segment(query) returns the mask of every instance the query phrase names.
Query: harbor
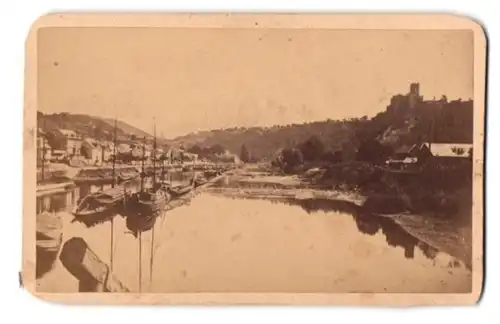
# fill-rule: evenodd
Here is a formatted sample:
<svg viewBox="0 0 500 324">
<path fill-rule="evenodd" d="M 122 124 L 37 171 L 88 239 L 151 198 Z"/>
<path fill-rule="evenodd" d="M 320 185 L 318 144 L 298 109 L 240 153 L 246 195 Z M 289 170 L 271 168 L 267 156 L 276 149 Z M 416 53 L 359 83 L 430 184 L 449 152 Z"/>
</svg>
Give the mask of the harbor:
<svg viewBox="0 0 500 324">
<path fill-rule="evenodd" d="M 146 250 L 146 245 L 151 246 L 156 224 L 163 221 L 167 212 L 189 203 L 192 198 L 221 178 L 228 166 L 206 165 L 202 167 L 196 166 L 197 171 L 182 172 L 182 168 L 171 168 L 160 174 L 161 178 L 170 179 L 168 189 L 164 189 L 166 198 L 159 210 L 151 210 L 149 214 L 131 206 L 133 197 L 143 190 L 153 189 L 153 176 L 140 176 L 140 170 L 136 170 L 136 176 L 117 184 L 109 183 L 108 179 L 97 179 L 93 177 L 84 181 L 80 178 L 76 181 L 69 180 L 64 182 L 39 185 L 37 189 L 37 278 L 38 290 L 43 291 L 45 286 L 54 289 L 54 283 L 51 278 L 57 281 L 65 277 L 73 277 L 67 280 L 77 281 L 63 265 L 58 258 L 63 245 L 73 238 L 82 238 L 92 251 L 115 272 L 115 265 L 125 261 L 130 262 L 129 256 L 123 257 L 117 249 L 117 244 L 140 244 Z M 102 169 L 96 168 L 84 169 L 77 174 L 104 173 Z M 100 206 L 83 210 L 86 206 L 100 199 Z M 130 173 L 130 167 L 116 166 L 115 170 L 125 170 Z M 117 276 L 127 278 L 126 274 L 121 274 L 119 270 Z M 177 191 L 177 195 L 169 195 L 167 191 L 173 192 Z M 194 179 L 204 178 L 204 182 L 198 182 Z M 63 289 L 76 289 L 68 287 Z"/>
<path fill-rule="evenodd" d="M 131 215 L 132 208 L 117 208 L 114 213 L 99 221 L 87 223 L 78 218 L 74 212 L 82 198 L 75 194 L 79 185 L 63 183 L 59 185 L 65 195 L 51 191 L 52 214 L 39 214 L 39 220 L 51 220 L 52 224 L 41 224 L 39 229 L 44 228 L 45 240 L 37 239 L 38 269 L 37 291 L 74 292 L 79 291 L 150 292 L 236 292 L 241 291 L 270 292 L 278 290 L 307 292 L 330 291 L 350 292 L 375 291 L 402 292 L 409 289 L 422 292 L 445 291 L 468 291 L 471 273 L 465 260 L 441 244 L 454 237 L 446 234 L 447 228 L 442 225 L 439 231 L 443 239 L 429 242 L 428 238 L 436 237 L 432 226 L 415 218 L 409 229 L 405 215 L 394 217 L 367 215 L 361 209 L 365 201 L 359 197 L 338 192 L 305 188 L 298 190 L 286 189 L 295 181 L 293 177 L 280 178 L 253 170 L 248 166 L 210 165 L 196 171 L 179 168 L 169 174 L 159 173 L 159 179 L 171 178 L 175 187 L 192 184 L 196 173 L 207 174 L 206 181 L 177 196 L 171 195 L 155 216 L 153 222 L 133 223 L 141 213 Z M 140 188 L 153 189 L 153 176 L 144 176 L 116 185 L 115 189 L 125 192 L 118 204 L 125 205 Z M 368 270 L 381 262 L 394 264 L 393 268 L 374 273 Z M 291 284 L 291 279 L 300 273 L 311 279 L 303 286 L 299 283 Z M 419 269 L 419 280 L 411 280 L 404 268 Z M 341 258 L 364 254 L 359 261 L 346 264 L 341 262 Z M 285 255 L 290 248 L 294 250 L 294 257 L 281 260 L 277 255 Z M 215 216 L 209 213 L 223 205 L 226 211 Z M 245 182 L 249 188 L 242 188 L 234 183 Z M 83 274 L 74 269 L 84 268 L 88 274 Z M 263 263 L 267 264 L 265 273 L 260 273 Z M 393 284 L 388 285 L 386 276 L 391 276 Z M 94 279 L 88 284 L 90 272 Z M 273 247 L 268 252 L 263 246 Z M 102 192 L 98 185 L 96 193 Z"/>
</svg>

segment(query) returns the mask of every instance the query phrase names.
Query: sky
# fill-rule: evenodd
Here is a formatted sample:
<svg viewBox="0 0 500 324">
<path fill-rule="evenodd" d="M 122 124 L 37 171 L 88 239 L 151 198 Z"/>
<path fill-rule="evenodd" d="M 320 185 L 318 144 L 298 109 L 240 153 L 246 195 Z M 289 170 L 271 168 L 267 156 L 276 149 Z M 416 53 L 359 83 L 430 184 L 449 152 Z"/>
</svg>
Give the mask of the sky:
<svg viewBox="0 0 500 324">
<path fill-rule="evenodd" d="M 407 93 L 411 82 L 420 82 L 420 93 L 427 99 L 438 98 L 444 94 L 450 99 L 468 99 L 473 97 L 473 36 L 471 31 L 352 30 L 260 29 L 237 29 L 109 28 L 42 28 L 38 35 L 38 109 L 45 113 L 69 112 L 118 119 L 151 133 L 155 122 L 158 135 L 169 138 L 199 131 L 219 128 L 282 125 L 320 120 L 372 116 L 385 109 L 392 95 Z"/>
</svg>

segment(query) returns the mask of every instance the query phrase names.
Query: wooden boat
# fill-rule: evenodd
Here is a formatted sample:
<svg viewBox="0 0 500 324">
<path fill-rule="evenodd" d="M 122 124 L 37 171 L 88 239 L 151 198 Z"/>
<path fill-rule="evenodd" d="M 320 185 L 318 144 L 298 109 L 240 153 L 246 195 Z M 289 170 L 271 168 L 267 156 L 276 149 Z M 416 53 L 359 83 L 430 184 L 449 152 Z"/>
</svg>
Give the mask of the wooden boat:
<svg viewBox="0 0 500 324">
<path fill-rule="evenodd" d="M 212 178 L 217 176 L 217 171 L 213 170 L 208 170 L 204 172 L 204 176 L 207 178 Z"/>
<path fill-rule="evenodd" d="M 101 182 L 111 183 L 114 179 L 113 174 L 113 169 L 105 167 L 103 168 L 82 168 L 74 178 L 75 183 L 92 182 L 96 183 Z"/>
<path fill-rule="evenodd" d="M 122 188 L 112 188 L 109 189 L 90 194 L 82 199 L 73 212 L 74 216 L 81 217 L 103 214 L 114 209 L 120 201 L 121 202 L 124 198 L 125 194 Z"/>
<path fill-rule="evenodd" d="M 199 177 L 195 179 L 194 182 L 195 187 L 197 187 L 203 185 L 207 183 L 207 179 L 203 177 Z"/>
<path fill-rule="evenodd" d="M 134 179 L 138 178 L 140 174 L 139 173 L 136 169 L 126 169 L 124 170 L 120 170 L 118 174 L 118 180 L 121 182 L 129 181 Z"/>
<path fill-rule="evenodd" d="M 153 213 L 151 214 L 137 214 L 131 215 L 126 218 L 126 226 L 129 231 L 137 238 L 139 232 L 145 232 L 151 230 L 155 225 L 158 213 Z"/>
<path fill-rule="evenodd" d="M 55 213 L 45 211 L 38 215 L 37 216 L 36 247 L 36 277 L 39 278 L 52 269 L 55 262 L 62 243 L 62 221 L 61 216 Z"/>
<path fill-rule="evenodd" d="M 188 185 L 173 187 L 167 187 L 166 189 L 168 193 L 173 197 L 171 198 L 177 198 L 186 194 L 190 192 L 194 187 L 195 182 L 193 179 Z"/>
<path fill-rule="evenodd" d="M 164 209 L 166 205 L 168 199 L 167 195 L 165 191 L 159 188 L 153 188 L 155 189 L 145 190 L 141 191 L 135 194 L 135 199 L 136 209 L 139 213 L 143 215 L 147 215 L 154 214 Z"/>
<path fill-rule="evenodd" d="M 37 216 L 37 246 L 46 249 L 44 250 L 57 251 L 59 250 L 60 242 L 62 235 L 62 220 L 60 215 L 53 213 L 48 212 L 44 212 Z"/>
</svg>

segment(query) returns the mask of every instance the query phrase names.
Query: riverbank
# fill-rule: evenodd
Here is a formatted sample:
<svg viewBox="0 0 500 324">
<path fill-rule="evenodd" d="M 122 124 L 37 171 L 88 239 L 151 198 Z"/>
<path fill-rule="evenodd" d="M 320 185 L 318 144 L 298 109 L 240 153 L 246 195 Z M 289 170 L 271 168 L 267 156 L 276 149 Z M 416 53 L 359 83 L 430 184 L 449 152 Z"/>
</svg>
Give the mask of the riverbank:
<svg viewBox="0 0 500 324">
<path fill-rule="evenodd" d="M 234 175 L 230 181 L 224 187 L 235 194 L 264 195 L 290 197 L 296 192 L 319 198 L 333 198 L 343 195 L 358 197 L 357 201 L 363 197 L 365 209 L 374 213 L 388 214 L 403 213 L 432 214 L 436 218 L 453 220 L 463 224 L 470 224 L 472 203 L 472 163 L 465 163 L 445 166 L 432 164 L 426 165 L 417 170 L 394 170 L 359 162 L 339 164 L 320 168 L 313 168 L 296 174 L 286 175 L 275 169 L 263 167 L 259 168 L 252 166 Z"/>
<path fill-rule="evenodd" d="M 411 235 L 428 244 L 458 258 L 470 267 L 472 258 L 472 185 L 467 186 L 467 180 L 459 176 L 468 170 L 463 168 L 454 174 L 448 170 L 437 176 L 435 170 L 427 170 L 418 174 L 405 173 L 399 174 L 389 174 L 362 164 L 336 166 L 336 170 L 320 169 L 313 169 L 297 175 L 282 175 L 270 169 L 248 166 L 236 172 L 222 183 L 216 184 L 207 190 L 210 193 L 233 198 L 244 198 L 269 200 L 278 199 L 284 200 L 289 199 L 306 201 L 315 200 L 346 201 L 359 207 L 361 213 L 382 216 L 391 219 Z M 453 183 L 429 182 L 430 176 L 442 182 L 449 176 L 455 176 Z M 339 174 L 347 168 L 351 168 L 351 173 Z M 355 168 L 359 173 L 353 175 Z"/>
</svg>

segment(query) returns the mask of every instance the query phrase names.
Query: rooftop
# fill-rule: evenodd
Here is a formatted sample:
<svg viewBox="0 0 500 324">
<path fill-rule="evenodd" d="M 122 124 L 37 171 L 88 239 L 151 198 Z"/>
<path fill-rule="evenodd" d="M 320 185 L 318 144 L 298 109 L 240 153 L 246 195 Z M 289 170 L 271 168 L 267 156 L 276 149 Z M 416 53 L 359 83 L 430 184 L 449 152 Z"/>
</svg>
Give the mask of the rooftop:
<svg viewBox="0 0 500 324">
<path fill-rule="evenodd" d="M 469 157 L 469 152 L 473 146 L 472 144 L 454 143 L 425 143 L 430 149 L 433 156 L 444 157 Z"/>
</svg>

